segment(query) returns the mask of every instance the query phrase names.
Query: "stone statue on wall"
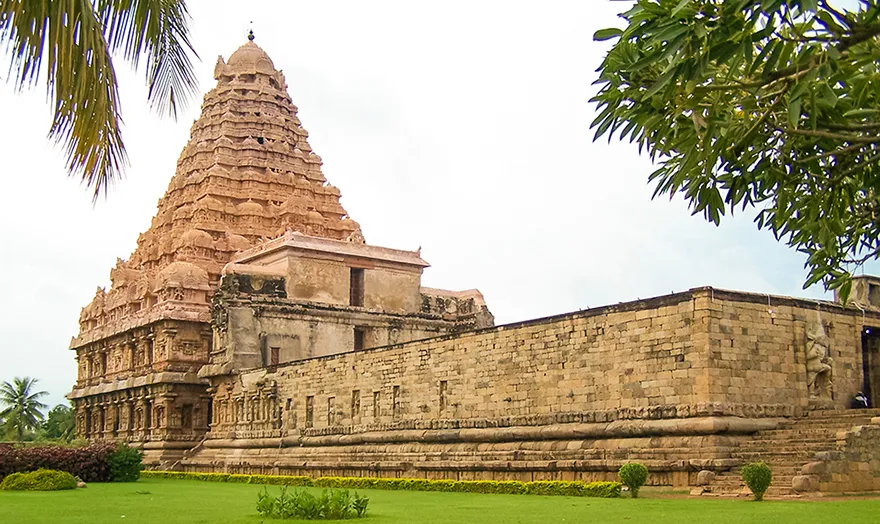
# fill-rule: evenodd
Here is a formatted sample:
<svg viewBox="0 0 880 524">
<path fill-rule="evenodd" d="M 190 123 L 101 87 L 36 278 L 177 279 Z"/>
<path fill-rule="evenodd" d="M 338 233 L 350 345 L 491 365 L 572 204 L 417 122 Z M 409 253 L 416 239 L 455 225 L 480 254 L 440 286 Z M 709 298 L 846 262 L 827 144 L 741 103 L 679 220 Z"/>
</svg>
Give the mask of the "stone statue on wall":
<svg viewBox="0 0 880 524">
<path fill-rule="evenodd" d="M 165 411 L 164 407 L 160 407 L 156 407 L 155 412 L 155 419 L 157 428 L 165 428 Z"/>
<path fill-rule="evenodd" d="M 832 396 L 832 367 L 833 361 L 830 355 L 830 340 L 826 334 L 824 325 L 818 313 L 816 321 L 808 324 L 806 332 L 807 339 L 806 356 L 807 381 L 809 394 L 811 399 L 825 399 L 830 400 Z"/>
</svg>

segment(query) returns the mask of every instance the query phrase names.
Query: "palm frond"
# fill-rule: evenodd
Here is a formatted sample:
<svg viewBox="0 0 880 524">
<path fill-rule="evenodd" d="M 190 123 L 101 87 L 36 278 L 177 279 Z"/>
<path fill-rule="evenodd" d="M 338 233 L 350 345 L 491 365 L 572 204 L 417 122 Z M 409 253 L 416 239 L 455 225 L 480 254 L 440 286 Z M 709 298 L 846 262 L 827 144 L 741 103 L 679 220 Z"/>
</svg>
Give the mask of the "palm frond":
<svg viewBox="0 0 880 524">
<path fill-rule="evenodd" d="M 117 82 L 108 44 L 104 37 L 102 25 L 90 0 L 0 0 L 0 42 L 4 42 L 11 57 L 10 70 L 19 89 L 32 86 L 38 81 L 45 61 L 47 90 L 54 112 L 49 137 L 61 145 L 65 153 L 68 173 L 79 178 L 92 190 L 95 201 L 121 174 L 121 168 L 127 161 L 120 128 Z"/>
<path fill-rule="evenodd" d="M 104 27 L 106 37 L 112 51 L 122 51 L 124 57 L 137 67 L 142 56 L 146 55 L 148 63 L 146 73 L 149 92 L 148 97 L 152 108 L 176 118 L 178 107 L 183 108 L 188 104 L 198 87 L 190 55 L 197 56 L 188 37 L 188 24 L 191 18 L 183 0 L 95 0 L 95 8 Z"/>
</svg>

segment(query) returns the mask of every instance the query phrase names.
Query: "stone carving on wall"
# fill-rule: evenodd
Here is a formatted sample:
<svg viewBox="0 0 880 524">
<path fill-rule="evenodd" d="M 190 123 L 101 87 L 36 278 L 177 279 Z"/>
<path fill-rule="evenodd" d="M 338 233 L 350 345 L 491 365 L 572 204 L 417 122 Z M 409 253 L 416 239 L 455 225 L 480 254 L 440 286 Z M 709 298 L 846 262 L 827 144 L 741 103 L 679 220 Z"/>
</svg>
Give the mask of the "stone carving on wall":
<svg viewBox="0 0 880 524">
<path fill-rule="evenodd" d="M 833 388 L 832 375 L 832 369 L 833 360 L 830 355 L 830 340 L 827 335 L 824 324 L 818 312 L 816 320 L 807 324 L 806 333 L 807 340 L 806 353 L 806 363 L 808 391 L 811 399 L 831 400 Z"/>
<path fill-rule="evenodd" d="M 359 227 L 349 235 L 346 239 L 347 242 L 358 244 L 365 244 L 365 238 Z"/>
</svg>

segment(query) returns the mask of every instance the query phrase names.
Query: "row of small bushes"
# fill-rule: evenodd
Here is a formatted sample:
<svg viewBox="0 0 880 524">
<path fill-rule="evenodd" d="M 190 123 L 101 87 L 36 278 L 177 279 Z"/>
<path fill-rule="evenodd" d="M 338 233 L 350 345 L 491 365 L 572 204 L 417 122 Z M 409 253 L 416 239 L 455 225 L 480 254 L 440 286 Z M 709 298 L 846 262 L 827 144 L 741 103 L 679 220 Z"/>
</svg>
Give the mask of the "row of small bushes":
<svg viewBox="0 0 880 524">
<path fill-rule="evenodd" d="M 76 479 L 69 472 L 45 469 L 39 469 L 34 471 L 13 473 L 6 476 L 0 484 L 0 490 L 9 491 L 50 491 L 75 489 L 77 485 Z"/>
<path fill-rule="evenodd" d="M 555 495 L 612 498 L 620 497 L 622 484 L 618 482 L 541 481 L 522 482 L 518 481 L 493 481 L 483 480 L 467 481 L 358 477 L 322 477 L 314 479 L 302 476 L 228 474 L 222 473 L 198 473 L 163 471 L 143 471 L 141 476 L 149 478 L 185 479 L 218 482 L 227 482 L 292 486 L 306 486 L 330 488 L 457 492 L 502 494 Z"/>
<path fill-rule="evenodd" d="M 303 476 L 293 476 L 277 475 L 245 474 L 211 473 L 164 471 L 146 470 L 141 472 L 141 476 L 145 478 L 177 479 L 213 482 L 257 484 L 263 484 L 296 487 L 308 487 L 314 485 L 312 477 Z"/>
<path fill-rule="evenodd" d="M 136 481 L 142 468 L 141 455 L 139 451 L 124 444 L 102 443 L 94 443 L 87 446 L 77 447 L 50 445 L 21 447 L 17 446 L 0 446 L 0 480 L 14 473 L 34 471 L 41 469 L 64 471 L 87 482 Z"/>
<path fill-rule="evenodd" d="M 256 509 L 261 516 L 272 518 L 316 520 L 322 519 L 334 520 L 365 517 L 369 499 L 360 496 L 356 493 L 352 496 L 348 490 L 342 489 L 325 490 L 320 496 L 316 496 L 304 489 L 295 489 L 289 493 L 286 486 L 281 488 L 280 496 L 271 495 L 265 487 L 258 497 Z"/>
</svg>

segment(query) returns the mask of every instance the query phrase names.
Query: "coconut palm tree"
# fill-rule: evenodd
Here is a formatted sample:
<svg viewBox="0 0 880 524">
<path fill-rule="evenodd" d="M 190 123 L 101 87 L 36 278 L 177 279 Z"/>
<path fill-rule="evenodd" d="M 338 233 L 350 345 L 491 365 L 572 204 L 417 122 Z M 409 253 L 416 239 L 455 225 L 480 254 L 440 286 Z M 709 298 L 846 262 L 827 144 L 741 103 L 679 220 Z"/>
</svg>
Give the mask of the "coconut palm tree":
<svg viewBox="0 0 880 524">
<path fill-rule="evenodd" d="M 115 52 L 137 69 L 141 59 L 146 58 L 146 79 L 149 101 L 156 111 L 176 117 L 178 107 L 185 105 L 198 87 L 190 55 L 196 56 L 188 37 L 189 13 L 183 0 L 0 0 L 0 47 L 5 46 L 11 59 L 10 78 L 18 89 L 32 88 L 45 78 L 48 96 L 54 111 L 49 137 L 61 145 L 65 153 L 68 173 L 81 179 L 93 191 L 95 199 L 106 193 L 109 184 L 118 178 L 127 160 L 120 125 L 118 86 L 112 56 Z"/>
<path fill-rule="evenodd" d="M 5 419 L 5 429 L 8 435 L 14 429 L 18 442 L 23 441 L 25 432 L 39 428 L 43 415 L 41 411 L 49 406 L 40 402 L 39 398 L 49 394 L 44 391 L 34 391 L 38 379 L 26 377 L 22 378 L 15 377 L 12 383 L 6 382 L 0 385 L 0 407 L 4 408 L 0 413 L 0 419 Z"/>
</svg>

